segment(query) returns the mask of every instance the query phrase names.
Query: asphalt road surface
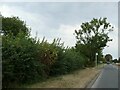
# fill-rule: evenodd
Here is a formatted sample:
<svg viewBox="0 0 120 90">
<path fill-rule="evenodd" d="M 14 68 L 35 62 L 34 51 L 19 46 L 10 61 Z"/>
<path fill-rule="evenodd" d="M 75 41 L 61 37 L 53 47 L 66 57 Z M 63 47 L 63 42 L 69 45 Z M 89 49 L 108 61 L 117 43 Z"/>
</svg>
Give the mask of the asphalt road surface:
<svg viewBox="0 0 120 90">
<path fill-rule="evenodd" d="M 118 88 L 119 87 L 118 82 L 118 75 L 119 77 L 118 71 L 118 67 L 114 65 L 110 64 L 106 64 L 108 65 L 105 65 L 103 69 L 97 79 L 94 83 L 91 88 Z"/>
</svg>

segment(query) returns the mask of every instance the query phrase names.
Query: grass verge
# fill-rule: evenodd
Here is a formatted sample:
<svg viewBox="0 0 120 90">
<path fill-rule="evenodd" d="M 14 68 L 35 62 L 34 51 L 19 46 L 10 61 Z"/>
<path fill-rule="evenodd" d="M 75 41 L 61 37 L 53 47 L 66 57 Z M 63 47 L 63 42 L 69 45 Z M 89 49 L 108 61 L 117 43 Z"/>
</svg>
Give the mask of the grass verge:
<svg viewBox="0 0 120 90">
<path fill-rule="evenodd" d="M 73 71 L 75 72 L 66 75 L 62 75 L 57 77 L 53 77 L 43 82 L 37 83 L 30 85 L 26 86 L 26 88 L 85 88 L 88 83 L 89 82 L 98 74 L 103 66 L 104 65 L 98 65 L 98 67 L 91 68 L 87 68 L 82 70 Z"/>
</svg>

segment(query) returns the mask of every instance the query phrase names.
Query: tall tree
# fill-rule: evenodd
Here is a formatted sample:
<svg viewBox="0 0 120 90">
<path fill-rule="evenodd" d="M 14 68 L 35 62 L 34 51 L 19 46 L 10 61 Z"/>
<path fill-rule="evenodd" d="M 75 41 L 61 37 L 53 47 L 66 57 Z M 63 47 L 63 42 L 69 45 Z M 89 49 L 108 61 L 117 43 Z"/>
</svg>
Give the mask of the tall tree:
<svg viewBox="0 0 120 90">
<path fill-rule="evenodd" d="M 30 28 L 28 28 L 25 22 L 21 20 L 17 17 L 1 17 L 2 19 L 2 30 L 1 31 L 5 36 L 11 34 L 14 36 L 18 35 L 19 32 L 23 32 L 25 35 L 29 35 Z"/>
<path fill-rule="evenodd" d="M 75 30 L 76 39 L 77 39 L 76 47 L 78 51 L 83 52 L 86 56 L 90 58 L 90 61 L 94 61 L 95 59 L 95 54 L 98 53 L 98 52 L 103 50 L 106 45 L 107 47 L 107 42 L 111 41 L 113 40 L 109 38 L 108 33 L 111 31 L 113 31 L 113 28 L 109 22 L 107 22 L 107 18 L 101 18 L 97 19 L 93 18 L 94 19 L 89 22 L 82 23 L 82 25 L 81 25 L 79 30 Z"/>
</svg>

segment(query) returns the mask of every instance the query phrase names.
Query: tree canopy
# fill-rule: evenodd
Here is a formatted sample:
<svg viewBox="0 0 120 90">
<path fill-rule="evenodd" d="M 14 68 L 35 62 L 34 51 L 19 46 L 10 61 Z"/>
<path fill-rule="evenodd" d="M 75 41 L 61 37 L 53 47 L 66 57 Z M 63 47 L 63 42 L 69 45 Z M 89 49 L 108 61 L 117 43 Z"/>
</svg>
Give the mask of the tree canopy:
<svg viewBox="0 0 120 90">
<path fill-rule="evenodd" d="M 106 61 L 108 61 L 112 60 L 112 55 L 110 54 L 106 54 L 105 57 Z"/>
<path fill-rule="evenodd" d="M 11 35 L 15 36 L 18 35 L 19 32 L 23 32 L 25 35 L 29 35 L 30 28 L 28 28 L 25 22 L 21 20 L 17 17 L 2 17 L 2 28 L 1 32 L 5 35 L 13 34 Z"/>
<path fill-rule="evenodd" d="M 94 19 L 89 22 L 82 23 L 82 25 L 81 25 L 79 30 L 75 30 L 75 33 L 77 41 L 76 46 L 77 50 L 83 53 L 92 60 L 94 61 L 95 59 L 95 54 L 98 53 L 98 52 L 103 50 L 105 46 L 106 47 L 107 46 L 107 42 L 112 41 L 112 39 L 110 39 L 108 35 L 109 33 L 109 32 L 113 31 L 113 27 L 112 26 L 107 20 L 107 18 L 101 18 L 97 19 L 93 18 Z M 84 51 L 83 49 L 84 47 Z"/>
</svg>

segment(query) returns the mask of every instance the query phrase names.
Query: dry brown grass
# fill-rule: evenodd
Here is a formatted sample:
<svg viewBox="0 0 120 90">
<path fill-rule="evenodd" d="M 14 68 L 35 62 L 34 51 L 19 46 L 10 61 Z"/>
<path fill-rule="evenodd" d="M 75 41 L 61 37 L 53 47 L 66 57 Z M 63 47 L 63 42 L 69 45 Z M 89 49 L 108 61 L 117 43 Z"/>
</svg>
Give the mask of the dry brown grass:
<svg viewBox="0 0 120 90">
<path fill-rule="evenodd" d="M 84 88 L 88 83 L 89 82 L 99 73 L 100 69 L 96 68 L 86 68 L 88 69 L 78 70 L 72 73 L 67 75 L 63 75 L 58 77 L 51 78 L 46 81 L 41 83 L 37 83 L 26 87 L 31 88 Z"/>
<path fill-rule="evenodd" d="M 117 66 L 120 67 L 120 63 L 118 63 Z"/>
<path fill-rule="evenodd" d="M 120 66 L 120 63 L 118 63 L 118 66 Z"/>
<path fill-rule="evenodd" d="M 113 64 L 115 65 L 119 67 L 120 67 L 120 63 L 115 63 L 117 64 Z"/>
</svg>

